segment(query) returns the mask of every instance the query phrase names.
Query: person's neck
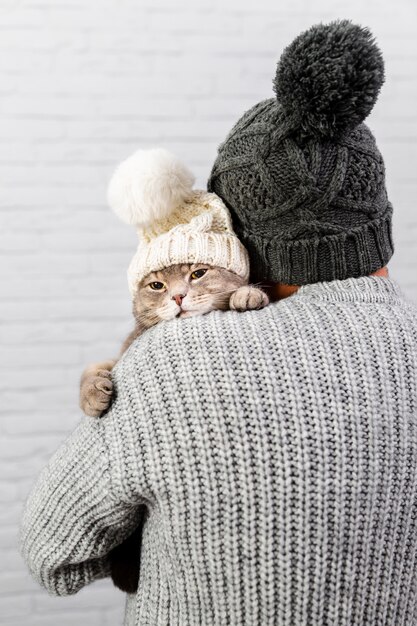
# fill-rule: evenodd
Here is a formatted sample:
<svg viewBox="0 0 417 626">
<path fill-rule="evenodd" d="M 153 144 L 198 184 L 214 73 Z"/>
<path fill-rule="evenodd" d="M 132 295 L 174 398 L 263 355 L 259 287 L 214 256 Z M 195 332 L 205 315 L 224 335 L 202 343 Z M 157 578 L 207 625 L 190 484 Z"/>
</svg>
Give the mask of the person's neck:
<svg viewBox="0 0 417 626">
<path fill-rule="evenodd" d="M 281 283 L 269 283 L 265 289 L 267 292 L 271 301 L 275 301 L 283 299 L 288 297 L 292 295 L 297 292 L 300 287 L 299 285 L 292 285 Z M 388 269 L 386 266 L 369 275 L 371 276 L 382 277 L 388 277 Z"/>
</svg>

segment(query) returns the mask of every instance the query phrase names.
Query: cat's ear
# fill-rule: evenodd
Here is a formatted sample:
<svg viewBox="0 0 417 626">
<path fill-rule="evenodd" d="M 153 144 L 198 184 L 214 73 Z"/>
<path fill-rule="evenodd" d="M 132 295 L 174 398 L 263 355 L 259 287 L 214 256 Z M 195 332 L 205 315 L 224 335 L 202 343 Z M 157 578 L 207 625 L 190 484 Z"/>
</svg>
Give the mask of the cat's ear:
<svg viewBox="0 0 417 626">
<path fill-rule="evenodd" d="M 113 211 L 124 221 L 139 227 L 148 225 L 157 220 L 164 220 L 168 215 L 191 195 L 194 182 L 194 176 L 182 162 L 174 155 L 163 149 L 152 149 L 150 150 L 139 150 L 124 161 L 118 166 L 111 179 L 108 190 L 108 202 Z"/>
</svg>

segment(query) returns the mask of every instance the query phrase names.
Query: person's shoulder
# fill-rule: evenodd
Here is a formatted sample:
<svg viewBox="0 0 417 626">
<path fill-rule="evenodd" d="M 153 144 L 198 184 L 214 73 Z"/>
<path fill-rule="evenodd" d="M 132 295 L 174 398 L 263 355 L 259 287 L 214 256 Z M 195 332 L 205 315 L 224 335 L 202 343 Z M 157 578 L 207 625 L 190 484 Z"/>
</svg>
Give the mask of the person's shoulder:
<svg viewBox="0 0 417 626">
<path fill-rule="evenodd" d="M 248 341 L 251 336 L 259 336 L 266 340 L 273 333 L 281 333 L 285 334 L 288 322 L 292 319 L 291 311 L 293 304 L 289 302 L 273 303 L 260 310 L 242 312 L 230 311 L 214 311 L 207 314 L 188 318 L 178 318 L 160 323 L 147 331 L 132 343 L 129 349 L 122 358 L 126 366 L 131 365 L 136 368 L 145 362 L 152 367 L 158 367 L 165 355 L 178 357 L 184 353 L 190 354 L 194 350 L 200 351 L 210 349 L 214 343 L 218 346 L 235 341 L 238 345 L 242 341 Z"/>
</svg>

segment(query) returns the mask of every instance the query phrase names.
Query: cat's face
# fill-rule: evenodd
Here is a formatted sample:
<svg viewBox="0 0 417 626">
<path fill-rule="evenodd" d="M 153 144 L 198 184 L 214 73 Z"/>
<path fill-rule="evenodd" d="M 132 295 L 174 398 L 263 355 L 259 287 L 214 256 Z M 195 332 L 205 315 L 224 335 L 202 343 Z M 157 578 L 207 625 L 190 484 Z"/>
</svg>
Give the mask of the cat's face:
<svg viewBox="0 0 417 626">
<path fill-rule="evenodd" d="M 135 296 L 133 309 L 135 317 L 142 328 L 148 328 L 163 320 L 167 320 L 177 317 L 189 317 L 206 313 L 215 310 L 228 310 L 231 294 L 240 287 L 246 284 L 245 280 L 232 272 L 222 268 L 205 264 L 180 264 L 171 266 L 159 271 L 150 273 L 140 282 Z"/>
</svg>

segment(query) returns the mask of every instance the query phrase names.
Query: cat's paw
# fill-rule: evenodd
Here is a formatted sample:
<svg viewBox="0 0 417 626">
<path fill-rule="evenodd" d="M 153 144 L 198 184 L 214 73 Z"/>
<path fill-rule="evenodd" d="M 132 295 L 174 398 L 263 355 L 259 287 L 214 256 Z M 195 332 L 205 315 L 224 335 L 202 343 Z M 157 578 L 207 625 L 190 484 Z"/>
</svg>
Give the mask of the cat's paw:
<svg viewBox="0 0 417 626">
<path fill-rule="evenodd" d="M 80 389 L 80 406 L 84 413 L 92 417 L 99 417 L 103 412 L 107 410 L 110 405 L 113 391 L 113 384 L 111 378 L 111 372 L 106 369 L 97 369 L 94 372 L 83 377 Z"/>
<path fill-rule="evenodd" d="M 238 288 L 230 297 L 229 305 L 231 310 L 242 311 L 257 309 L 260 309 L 264 307 L 269 303 L 269 299 L 266 293 L 256 287 L 249 285 Z"/>
</svg>

